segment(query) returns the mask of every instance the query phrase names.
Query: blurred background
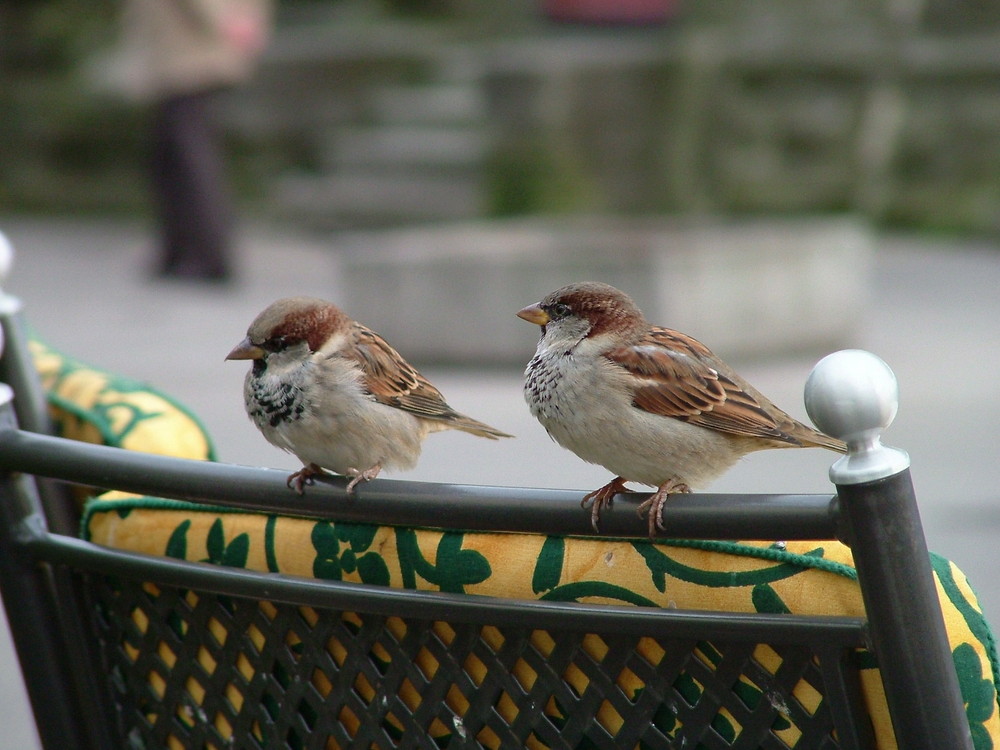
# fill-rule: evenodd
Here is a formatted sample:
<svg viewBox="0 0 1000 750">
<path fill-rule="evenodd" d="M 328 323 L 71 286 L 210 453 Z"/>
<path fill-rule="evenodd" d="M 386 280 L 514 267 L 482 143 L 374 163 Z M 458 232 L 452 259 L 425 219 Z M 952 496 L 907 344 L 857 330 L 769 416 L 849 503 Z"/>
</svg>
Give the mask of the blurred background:
<svg viewBox="0 0 1000 750">
<path fill-rule="evenodd" d="M 998 578 L 1000 371 L 1000 4 L 983 0 L 280 0 L 272 35 L 253 76 L 218 101 L 227 179 L 235 198 L 235 274 L 224 283 L 160 279 L 150 271 L 157 226 L 149 187 L 150 108 L 121 92 L 120 2 L 35 0 L 0 4 L 0 226 L 18 255 L 4 290 L 24 299 L 28 319 L 41 338 L 72 356 L 152 384 L 188 405 L 205 422 L 223 461 L 296 469 L 296 460 L 264 443 L 241 409 L 242 365 L 221 361 L 259 310 L 278 297 L 300 293 L 326 297 L 377 330 L 438 385 L 453 406 L 519 437 L 500 444 L 444 433 L 428 439 L 420 466 L 402 477 L 432 481 L 595 489 L 609 477 L 552 444 L 520 399 L 521 374 L 538 334 L 512 314 L 562 284 L 591 277 L 630 291 L 653 321 L 696 335 L 781 406 L 803 420 L 802 387 L 813 363 L 832 349 L 861 346 L 882 356 L 899 376 L 902 405 L 886 441 L 908 450 L 930 548 L 956 560 L 969 576 L 992 623 L 1000 622 Z M 727 492 L 829 492 L 830 453 L 774 450 L 749 457 L 710 489 Z M 0 642 L 1 748 L 33 747 L 33 733 L 9 645 Z"/>
<path fill-rule="evenodd" d="M 850 211 L 883 224 L 926 229 L 996 231 L 1000 142 L 998 83 L 1000 6 L 987 0 L 801 0 L 717 0 L 711 3 L 653 0 L 284 0 L 278 3 L 275 33 L 254 79 L 231 95 L 225 118 L 231 166 L 244 205 L 278 219 L 336 228 L 544 213 L 612 212 L 629 214 L 661 212 L 745 214 Z M 0 201 L 5 210 L 144 212 L 144 110 L 116 97 L 107 66 L 117 51 L 118 1 L 37 0 L 4 3 L 0 11 L 0 63 L 3 67 L 0 129 Z M 588 25 L 552 21 L 575 16 L 607 21 Z M 663 23 L 615 24 L 626 19 Z"/>
</svg>

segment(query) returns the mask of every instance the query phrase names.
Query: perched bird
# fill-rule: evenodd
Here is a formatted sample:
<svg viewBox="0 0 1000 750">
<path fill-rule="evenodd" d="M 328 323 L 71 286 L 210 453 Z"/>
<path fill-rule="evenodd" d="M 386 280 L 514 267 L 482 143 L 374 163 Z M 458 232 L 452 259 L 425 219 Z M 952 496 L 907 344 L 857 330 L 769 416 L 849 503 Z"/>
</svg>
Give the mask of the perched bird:
<svg viewBox="0 0 1000 750">
<path fill-rule="evenodd" d="M 417 462 L 425 435 L 433 431 L 455 429 L 493 439 L 512 436 L 451 409 L 439 391 L 397 353 L 381 336 L 355 321 L 332 303 L 313 298 L 297 297 L 278 300 L 261 312 L 249 327 L 247 336 L 228 353 L 226 360 L 252 360 L 252 366 L 245 379 L 244 396 L 247 414 L 269 442 L 297 456 L 305 466 L 288 477 L 288 486 L 299 492 L 326 468 L 352 478 L 346 489 L 350 493 L 359 482 L 374 479 L 382 469 L 411 469 Z"/>
<path fill-rule="evenodd" d="M 563 287 L 516 313 L 520 318 L 541 326 L 541 338 L 525 372 L 524 396 L 531 411 L 555 441 L 588 462 L 602 465 L 617 476 L 610 483 L 584 496 L 582 506 L 592 502 L 591 521 L 596 531 L 602 511 L 631 480 L 658 488 L 638 509 L 648 514 L 650 537 L 662 526 L 661 511 L 669 496 L 712 481 L 748 452 L 769 448 L 820 447 L 844 453 L 844 443 L 798 422 L 757 391 L 699 341 L 676 331 L 650 325 L 634 302 L 624 293 L 604 283 L 584 282 Z"/>
</svg>

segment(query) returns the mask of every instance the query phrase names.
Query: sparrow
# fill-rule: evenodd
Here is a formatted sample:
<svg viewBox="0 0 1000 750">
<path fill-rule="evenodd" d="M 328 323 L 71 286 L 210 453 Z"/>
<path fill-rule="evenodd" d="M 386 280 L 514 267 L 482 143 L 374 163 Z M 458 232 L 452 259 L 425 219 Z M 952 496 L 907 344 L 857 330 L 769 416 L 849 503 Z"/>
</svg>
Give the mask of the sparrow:
<svg viewBox="0 0 1000 750">
<path fill-rule="evenodd" d="M 250 325 L 246 337 L 229 352 L 225 359 L 253 361 L 244 381 L 244 398 L 247 414 L 270 443 L 293 454 L 303 462 L 303 468 L 288 476 L 287 484 L 300 494 L 325 468 L 352 478 L 345 489 L 350 494 L 359 482 L 372 480 L 384 469 L 408 469 L 415 466 L 426 434 L 451 428 L 492 439 L 512 436 L 453 410 L 441 393 L 378 334 L 347 316 L 340 308 L 326 301 L 302 296 L 277 300 L 258 315 Z"/>
<path fill-rule="evenodd" d="M 639 515 L 647 514 L 650 537 L 663 528 L 661 512 L 671 494 L 686 493 L 720 476 L 745 454 L 762 449 L 819 447 L 845 453 L 846 444 L 800 423 L 761 394 L 699 341 L 675 330 L 650 325 L 631 298 L 611 285 L 584 281 L 561 288 L 517 312 L 518 317 L 541 327 L 541 338 L 525 372 L 524 396 L 530 410 L 554 440 L 587 462 L 601 465 L 617 476 L 606 485 L 584 496 L 581 506 L 591 504 L 591 522 L 596 532 L 602 510 L 632 481 L 658 488 L 639 508 Z"/>
</svg>

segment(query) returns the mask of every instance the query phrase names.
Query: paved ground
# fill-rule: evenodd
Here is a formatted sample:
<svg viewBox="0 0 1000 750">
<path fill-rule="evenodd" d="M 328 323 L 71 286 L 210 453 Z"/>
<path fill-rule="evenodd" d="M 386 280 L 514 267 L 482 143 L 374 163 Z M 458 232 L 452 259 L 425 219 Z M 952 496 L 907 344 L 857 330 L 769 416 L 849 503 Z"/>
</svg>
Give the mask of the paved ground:
<svg viewBox="0 0 1000 750">
<path fill-rule="evenodd" d="M 33 220 L 7 217 L 0 224 L 19 254 L 4 289 L 23 298 L 35 330 L 53 345 L 78 358 L 147 381 L 174 395 L 199 414 L 216 440 L 221 460 L 294 469 L 297 461 L 267 445 L 246 420 L 240 401 L 244 364 L 222 361 L 256 313 L 273 299 L 293 293 L 338 298 L 337 258 L 329 243 L 262 226 L 245 230 L 244 272 L 240 282 L 229 289 L 150 281 L 146 272 L 149 238 L 141 224 L 79 220 Z M 1000 253 L 988 244 L 890 235 L 879 238 L 872 297 L 863 325 L 850 344 L 876 352 L 894 368 L 901 385 L 900 413 L 886 440 L 909 451 L 929 547 L 956 560 L 971 578 L 993 623 L 1000 623 L 1000 578 L 996 574 L 1000 528 L 1000 463 L 997 459 L 1000 418 L 1000 390 L 994 373 L 1000 371 Z M 479 371 L 422 367 L 454 406 L 519 437 L 501 444 L 446 432 L 428 439 L 421 464 L 407 478 L 470 483 L 592 489 L 608 479 L 606 471 L 586 465 L 551 443 L 529 414 L 520 397 L 521 364 Z M 716 484 L 712 490 L 758 492 L 828 492 L 826 471 L 832 457 L 823 451 L 784 451 L 753 455 Z M 0 624 L 0 750 L 37 747 L 5 627 Z M 770 361 L 731 361 L 753 383 L 793 414 L 803 418 L 802 387 L 816 354 Z M 525 361 L 533 350 L 535 333 L 524 325 Z M 510 300 L 512 313 L 532 300 Z"/>
</svg>

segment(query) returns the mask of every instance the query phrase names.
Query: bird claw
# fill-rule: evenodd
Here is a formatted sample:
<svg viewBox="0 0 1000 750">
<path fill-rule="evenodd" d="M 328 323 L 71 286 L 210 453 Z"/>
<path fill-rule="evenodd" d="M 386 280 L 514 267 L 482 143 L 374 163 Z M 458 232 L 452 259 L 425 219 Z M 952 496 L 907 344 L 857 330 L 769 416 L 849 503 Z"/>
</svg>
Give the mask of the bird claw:
<svg viewBox="0 0 1000 750">
<path fill-rule="evenodd" d="M 310 464 L 289 475 L 286 480 L 286 485 L 289 489 L 293 489 L 298 495 L 303 495 L 305 486 L 311 486 L 315 483 L 314 477 L 323 473 L 323 469 L 315 464 Z"/>
<path fill-rule="evenodd" d="M 617 477 L 606 485 L 585 495 L 581 501 L 581 507 L 586 508 L 589 502 L 593 501 L 591 508 L 591 523 L 595 532 L 600 533 L 599 524 L 600 514 L 605 507 L 610 508 L 613 504 L 614 498 L 616 494 L 628 492 L 623 477 Z"/>
<path fill-rule="evenodd" d="M 347 494 L 353 494 L 355 486 L 363 481 L 367 482 L 377 477 L 382 468 L 380 463 L 377 463 L 373 466 L 364 470 L 359 470 L 352 467 L 348 469 L 346 473 L 353 477 L 346 487 L 345 490 Z"/>
<path fill-rule="evenodd" d="M 674 480 L 669 480 L 663 484 L 646 500 L 637 507 L 637 514 L 641 517 L 646 516 L 648 520 L 649 537 L 654 539 L 657 530 L 662 531 L 667 530 L 662 520 L 662 511 L 669 497 L 674 494 L 690 493 L 691 489 L 687 484 Z"/>
</svg>

